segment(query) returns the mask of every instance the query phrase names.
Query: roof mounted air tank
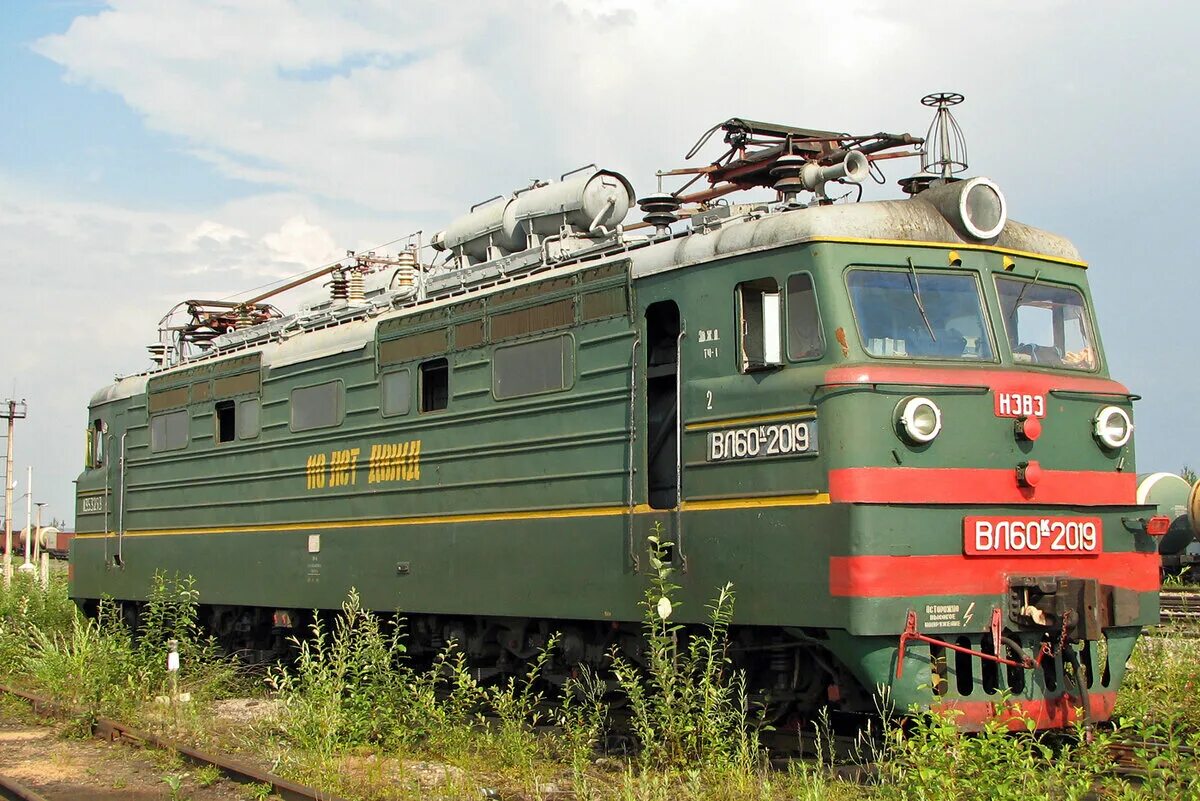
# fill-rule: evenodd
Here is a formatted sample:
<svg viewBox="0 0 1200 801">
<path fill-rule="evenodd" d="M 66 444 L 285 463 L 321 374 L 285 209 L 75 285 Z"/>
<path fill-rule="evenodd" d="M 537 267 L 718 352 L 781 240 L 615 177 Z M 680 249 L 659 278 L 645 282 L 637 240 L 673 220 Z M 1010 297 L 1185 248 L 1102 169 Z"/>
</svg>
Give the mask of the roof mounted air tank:
<svg viewBox="0 0 1200 801">
<path fill-rule="evenodd" d="M 497 197 L 473 207 L 471 213 L 452 222 L 445 230 L 434 235 L 432 244 L 435 249 L 452 251 L 458 257 L 466 256 L 473 262 L 488 261 L 506 255 L 539 246 L 543 237 L 562 234 L 587 235 L 604 234 L 623 221 L 634 202 L 633 188 L 627 179 L 613 171 L 599 169 L 593 164 L 565 174 L 556 182 L 538 182 L 511 195 Z"/>
</svg>

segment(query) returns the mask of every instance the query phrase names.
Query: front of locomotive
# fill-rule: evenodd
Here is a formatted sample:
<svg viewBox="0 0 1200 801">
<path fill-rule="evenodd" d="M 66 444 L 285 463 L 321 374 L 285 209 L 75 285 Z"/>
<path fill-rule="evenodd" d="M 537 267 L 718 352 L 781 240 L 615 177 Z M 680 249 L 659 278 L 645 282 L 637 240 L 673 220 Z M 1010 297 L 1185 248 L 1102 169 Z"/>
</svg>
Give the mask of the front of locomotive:
<svg viewBox="0 0 1200 801">
<path fill-rule="evenodd" d="M 1136 504 L 1132 403 L 1136 396 L 1109 377 L 1083 265 L 1065 240 L 1009 220 L 1001 190 L 984 178 L 942 184 L 891 205 L 882 217 L 878 237 L 847 239 L 820 247 L 823 272 L 839 285 L 835 332 L 844 360 L 827 371 L 817 396 L 831 503 L 843 506 L 848 532 L 829 558 L 829 593 L 843 604 L 848 629 L 833 633 L 828 645 L 866 688 L 885 688 L 896 709 L 929 708 L 950 711 L 966 729 L 999 717 L 1011 726 L 1063 727 L 1078 719 L 1108 719 L 1140 628 L 1158 621 L 1159 577 L 1153 511 Z M 929 236 L 888 235 L 900 222 L 905 231 L 929 231 Z"/>
</svg>

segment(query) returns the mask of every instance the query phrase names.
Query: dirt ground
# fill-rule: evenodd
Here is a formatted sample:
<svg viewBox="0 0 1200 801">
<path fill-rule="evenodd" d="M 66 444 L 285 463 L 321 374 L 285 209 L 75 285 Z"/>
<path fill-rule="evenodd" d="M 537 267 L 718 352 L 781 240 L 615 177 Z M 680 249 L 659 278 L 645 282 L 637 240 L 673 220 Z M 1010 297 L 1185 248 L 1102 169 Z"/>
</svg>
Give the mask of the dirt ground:
<svg viewBox="0 0 1200 801">
<path fill-rule="evenodd" d="M 249 798 L 244 787 L 222 778 L 203 788 L 197 774 L 198 768 L 163 753 L 124 745 L 65 736 L 61 725 L 34 720 L 27 716 L 0 710 L 0 773 L 55 801 L 159 801 L 232 801 Z"/>
</svg>

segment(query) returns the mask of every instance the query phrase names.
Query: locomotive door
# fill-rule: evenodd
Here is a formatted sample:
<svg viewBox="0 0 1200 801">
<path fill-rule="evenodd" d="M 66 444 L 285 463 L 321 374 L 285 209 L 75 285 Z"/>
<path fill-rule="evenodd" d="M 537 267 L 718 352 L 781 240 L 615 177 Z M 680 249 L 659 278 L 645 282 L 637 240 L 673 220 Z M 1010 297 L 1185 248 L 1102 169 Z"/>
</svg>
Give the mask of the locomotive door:
<svg viewBox="0 0 1200 801">
<path fill-rule="evenodd" d="M 647 503 L 652 509 L 673 511 L 670 517 L 669 539 L 676 544 L 676 553 L 682 556 L 681 539 L 682 535 L 679 511 L 682 489 L 682 472 L 680 422 L 682 323 L 678 307 L 672 300 L 652 303 L 647 309 L 645 319 L 645 376 L 646 380 L 645 403 L 646 436 L 645 465 Z"/>
</svg>

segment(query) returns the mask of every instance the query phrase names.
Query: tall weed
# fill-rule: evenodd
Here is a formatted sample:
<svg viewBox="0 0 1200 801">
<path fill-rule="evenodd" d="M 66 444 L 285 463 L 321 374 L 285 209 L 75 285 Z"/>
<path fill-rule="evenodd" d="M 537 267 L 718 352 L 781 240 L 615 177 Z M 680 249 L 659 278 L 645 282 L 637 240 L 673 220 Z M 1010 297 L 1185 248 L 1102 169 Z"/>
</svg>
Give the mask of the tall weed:
<svg viewBox="0 0 1200 801">
<path fill-rule="evenodd" d="M 728 629 L 733 616 L 734 596 L 732 585 L 726 584 L 708 607 L 708 622 L 701 631 L 689 632 L 671 620 L 676 604 L 672 599 L 679 587 L 672 582 L 673 567 L 664 558 L 671 544 L 662 540 L 660 526 L 649 538 L 652 579 L 643 599 L 646 665 L 644 669 L 614 649 L 611 660 L 617 683 L 628 701 L 631 727 L 640 744 L 639 759 L 642 768 L 704 769 L 717 767 L 752 773 L 762 762 L 758 723 L 751 714 L 744 672 L 733 669 L 728 653 Z"/>
</svg>

